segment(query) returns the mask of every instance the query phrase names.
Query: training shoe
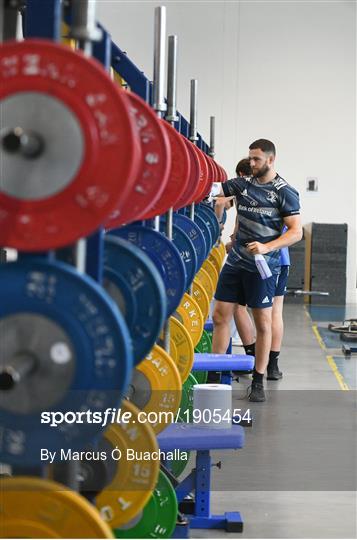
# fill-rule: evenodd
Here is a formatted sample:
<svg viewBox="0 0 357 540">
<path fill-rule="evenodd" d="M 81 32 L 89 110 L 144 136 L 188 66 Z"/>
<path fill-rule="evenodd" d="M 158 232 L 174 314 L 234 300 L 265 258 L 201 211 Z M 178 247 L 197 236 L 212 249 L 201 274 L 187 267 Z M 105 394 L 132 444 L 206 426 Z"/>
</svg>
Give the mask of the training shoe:
<svg viewBox="0 0 357 540">
<path fill-rule="evenodd" d="M 268 367 L 267 374 L 267 380 L 277 380 L 282 379 L 283 375 L 283 373 L 277 368 L 279 367 L 277 367 L 270 369 Z"/>
<path fill-rule="evenodd" d="M 263 384 L 259 383 L 253 381 L 252 384 L 249 389 L 249 401 L 254 402 L 264 402 L 266 399 Z"/>
</svg>

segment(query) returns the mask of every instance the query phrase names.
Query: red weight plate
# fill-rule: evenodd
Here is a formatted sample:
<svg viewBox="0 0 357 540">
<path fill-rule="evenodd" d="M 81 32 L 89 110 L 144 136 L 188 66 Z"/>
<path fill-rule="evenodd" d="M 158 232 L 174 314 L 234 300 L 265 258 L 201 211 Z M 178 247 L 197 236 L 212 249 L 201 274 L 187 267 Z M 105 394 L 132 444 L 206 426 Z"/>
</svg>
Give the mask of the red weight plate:
<svg viewBox="0 0 357 540">
<path fill-rule="evenodd" d="M 216 178 L 217 178 L 216 169 L 214 165 L 214 163 L 212 159 L 209 155 L 206 154 L 206 158 L 209 164 L 209 169 L 211 173 L 211 178 L 212 182 L 216 182 L 217 181 Z"/>
<path fill-rule="evenodd" d="M 205 158 L 204 154 L 200 149 L 196 147 L 196 151 L 197 151 L 200 163 L 201 175 L 201 179 L 199 188 L 196 193 L 195 196 L 194 201 L 197 203 L 202 200 L 203 193 L 205 192 L 206 187 L 208 179 L 208 164 Z"/>
<path fill-rule="evenodd" d="M 185 191 L 189 181 L 190 175 L 190 158 L 189 153 L 182 136 L 167 122 L 163 121 L 166 130 L 169 137 L 171 152 L 171 169 L 169 175 L 169 180 L 163 193 L 160 199 L 155 205 L 151 205 L 150 211 L 140 219 L 150 219 L 156 216 L 165 213 L 169 208 L 173 207 Z"/>
<path fill-rule="evenodd" d="M 220 172 L 218 166 L 218 165 L 214 159 L 212 159 L 212 163 L 214 167 L 215 172 L 214 179 L 215 177 L 214 182 L 219 182 L 220 180 Z"/>
<path fill-rule="evenodd" d="M 195 145 L 184 137 L 184 141 L 189 152 L 190 160 L 190 176 L 188 184 L 186 190 L 174 206 L 174 210 L 177 210 L 189 204 L 194 200 L 194 196 L 198 187 L 200 183 L 200 172 L 201 174 L 199 159 L 196 151 L 195 150 Z"/>
<path fill-rule="evenodd" d="M 43 40 L 26 40 L 21 42 L 10 42 L 2 45 L 0 55 L 0 75 L 2 82 L 0 93 L 2 112 L 2 175 L 0 198 L 0 244 L 25 251 L 40 251 L 68 245 L 96 230 L 118 204 L 125 206 L 137 174 L 141 153 L 135 125 L 129 110 L 129 104 L 124 92 L 118 89 L 99 63 L 67 47 Z M 18 153 L 12 153 L 4 134 L 6 127 L 11 133 L 17 127 L 32 131 L 43 140 L 44 150 L 37 158 L 29 159 Z"/>
<path fill-rule="evenodd" d="M 133 187 L 127 204 L 121 212 L 116 210 L 109 216 L 109 220 L 105 223 L 107 228 L 114 228 L 126 223 L 138 220 L 159 200 L 167 185 L 171 166 L 171 149 L 169 139 L 163 124 L 159 119 L 151 107 L 147 103 L 134 93 L 128 91 L 127 95 L 131 104 L 131 110 L 137 127 L 141 145 L 142 154 L 140 171 Z"/>
<path fill-rule="evenodd" d="M 203 190 L 202 199 L 206 198 L 209 194 L 211 190 L 212 184 L 214 180 L 215 176 L 215 171 L 211 158 L 207 155 L 205 153 L 205 158 L 207 162 L 208 166 L 208 176 L 204 191 Z"/>
<path fill-rule="evenodd" d="M 222 166 L 220 166 L 221 174 L 221 181 L 223 182 L 227 180 L 228 178 L 227 174 L 225 170 Z"/>
</svg>

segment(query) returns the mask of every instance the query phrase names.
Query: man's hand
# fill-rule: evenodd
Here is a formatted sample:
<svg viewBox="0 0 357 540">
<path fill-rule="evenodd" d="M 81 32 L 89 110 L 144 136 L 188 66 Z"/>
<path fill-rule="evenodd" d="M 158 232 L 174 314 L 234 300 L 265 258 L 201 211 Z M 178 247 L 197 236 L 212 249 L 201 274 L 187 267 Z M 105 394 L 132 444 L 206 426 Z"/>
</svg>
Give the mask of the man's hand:
<svg viewBox="0 0 357 540">
<path fill-rule="evenodd" d="M 265 244 L 258 242 L 252 242 L 245 245 L 248 252 L 254 255 L 260 254 L 263 255 L 269 252 L 269 250 L 266 246 Z"/>
<path fill-rule="evenodd" d="M 227 254 L 229 253 L 233 246 L 233 242 L 232 241 L 228 241 L 230 242 L 226 243 L 225 248 Z"/>
</svg>

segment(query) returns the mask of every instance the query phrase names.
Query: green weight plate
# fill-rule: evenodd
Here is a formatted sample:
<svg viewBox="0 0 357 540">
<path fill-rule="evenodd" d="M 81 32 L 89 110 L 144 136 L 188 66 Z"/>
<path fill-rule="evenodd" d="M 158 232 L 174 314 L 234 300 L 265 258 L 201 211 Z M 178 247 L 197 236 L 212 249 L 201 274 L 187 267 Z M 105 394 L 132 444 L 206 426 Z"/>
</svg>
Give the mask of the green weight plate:
<svg viewBox="0 0 357 540">
<path fill-rule="evenodd" d="M 212 345 L 211 338 L 208 332 L 204 330 L 200 341 L 196 347 L 194 352 L 203 353 L 212 353 Z M 193 371 L 192 374 L 196 379 L 199 384 L 204 384 L 207 382 L 208 372 L 206 371 Z"/>
<path fill-rule="evenodd" d="M 190 455 L 190 451 L 187 451 L 187 459 L 173 460 L 170 464 L 170 469 L 173 475 L 177 478 L 182 474 L 188 463 Z M 179 422 L 183 422 L 183 420 L 179 415 Z"/>
<path fill-rule="evenodd" d="M 181 416 L 180 414 L 179 421 L 182 422 L 188 422 L 192 421 L 193 399 L 193 386 L 198 383 L 197 379 L 196 379 L 191 372 L 183 384 L 182 389 L 182 396 L 180 406 Z M 181 474 L 187 465 L 189 456 L 189 452 L 187 452 L 188 460 L 178 460 L 172 461 L 171 466 L 171 470 L 173 474 L 177 477 Z M 188 413 L 185 411 L 189 411 Z"/>
<path fill-rule="evenodd" d="M 182 396 L 180 405 L 180 409 L 183 422 L 189 422 L 192 420 L 193 398 L 193 385 L 198 384 L 196 378 L 190 373 L 187 379 L 183 384 L 182 389 Z M 186 413 L 187 409 L 189 412 L 189 414 Z"/>
<path fill-rule="evenodd" d="M 206 384 L 208 376 L 208 371 L 193 371 L 192 373 L 193 375 L 196 379 L 198 384 Z"/>
<path fill-rule="evenodd" d="M 195 349 L 195 352 L 202 353 L 211 353 L 212 351 L 212 342 L 210 336 L 207 331 L 204 330 L 202 334 L 201 338 Z"/>
<path fill-rule="evenodd" d="M 158 481 L 149 501 L 144 508 L 135 524 L 126 528 L 114 529 L 115 538 L 171 538 L 176 525 L 178 507 L 176 495 L 175 491 L 167 477 L 162 471 L 160 471 Z"/>
</svg>

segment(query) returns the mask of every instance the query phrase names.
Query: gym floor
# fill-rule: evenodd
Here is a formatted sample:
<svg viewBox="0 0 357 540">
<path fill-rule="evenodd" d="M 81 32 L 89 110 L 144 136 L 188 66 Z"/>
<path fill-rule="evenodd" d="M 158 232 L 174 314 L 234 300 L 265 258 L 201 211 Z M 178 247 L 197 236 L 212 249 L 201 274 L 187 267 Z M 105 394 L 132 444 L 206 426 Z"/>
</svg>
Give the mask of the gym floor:
<svg viewBox="0 0 357 540">
<path fill-rule="evenodd" d="M 254 426 L 246 429 L 246 445 L 241 451 L 214 452 L 212 463 L 222 461 L 222 469 L 212 468 L 212 513 L 217 514 L 228 511 L 240 511 L 244 521 L 244 533 L 228 533 L 218 530 L 191 530 L 191 538 L 348 538 L 356 538 L 357 526 L 356 473 L 351 475 L 351 471 L 356 471 L 356 365 L 357 359 L 354 355 L 349 360 L 342 357 L 340 351 L 326 350 L 317 330 L 317 325 L 327 326 L 329 313 L 323 308 L 311 313 L 302 305 L 287 304 L 284 308 L 285 334 L 280 364 L 285 376 L 280 382 L 267 382 L 268 402 L 261 404 L 249 404 L 245 398 L 246 388 L 250 383 L 250 377 L 243 377 L 233 387 L 233 407 L 251 408 Z M 349 379 L 347 384 L 343 373 L 344 369 Z M 350 317 L 357 316 L 356 312 L 349 312 Z M 235 352 L 242 352 L 238 347 Z"/>
</svg>

